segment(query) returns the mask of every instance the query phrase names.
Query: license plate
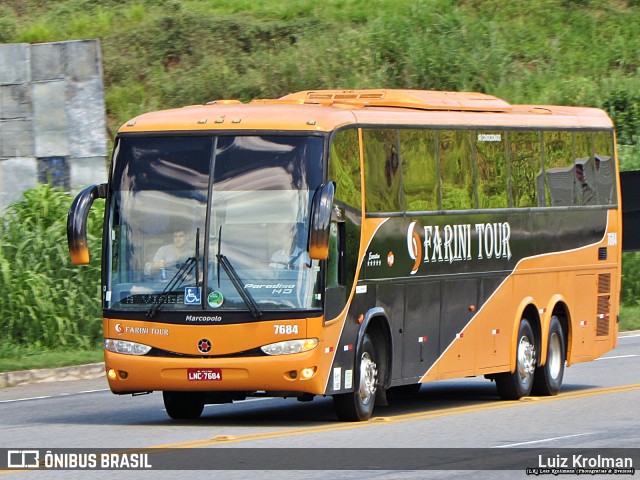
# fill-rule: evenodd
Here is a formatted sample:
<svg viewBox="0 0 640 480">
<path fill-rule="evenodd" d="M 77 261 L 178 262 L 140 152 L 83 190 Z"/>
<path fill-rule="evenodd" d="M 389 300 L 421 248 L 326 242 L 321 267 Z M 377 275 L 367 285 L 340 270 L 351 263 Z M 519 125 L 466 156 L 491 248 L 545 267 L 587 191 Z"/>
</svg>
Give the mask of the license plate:
<svg viewBox="0 0 640 480">
<path fill-rule="evenodd" d="M 207 369 L 187 369 L 187 376 L 189 381 L 222 381 L 222 369 L 216 368 L 209 368 Z"/>
</svg>

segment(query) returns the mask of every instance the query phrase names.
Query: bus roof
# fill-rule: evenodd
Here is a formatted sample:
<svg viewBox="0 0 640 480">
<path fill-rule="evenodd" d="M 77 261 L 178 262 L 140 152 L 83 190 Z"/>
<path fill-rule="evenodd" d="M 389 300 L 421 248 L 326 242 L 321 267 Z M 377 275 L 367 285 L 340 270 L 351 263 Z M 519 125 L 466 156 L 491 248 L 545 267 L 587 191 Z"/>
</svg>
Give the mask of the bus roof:
<svg viewBox="0 0 640 480">
<path fill-rule="evenodd" d="M 613 123 L 604 111 L 595 108 L 540 105 L 512 105 L 494 96 L 472 92 L 452 92 L 384 89 L 365 90 L 318 90 L 297 92 L 277 99 L 259 99 L 244 103 L 234 100 L 220 100 L 206 104 L 142 114 L 120 127 L 120 133 L 133 132 L 239 130 L 264 130 L 326 132 L 351 124 L 390 126 L 424 126 L 498 128 L 613 128 Z"/>
</svg>

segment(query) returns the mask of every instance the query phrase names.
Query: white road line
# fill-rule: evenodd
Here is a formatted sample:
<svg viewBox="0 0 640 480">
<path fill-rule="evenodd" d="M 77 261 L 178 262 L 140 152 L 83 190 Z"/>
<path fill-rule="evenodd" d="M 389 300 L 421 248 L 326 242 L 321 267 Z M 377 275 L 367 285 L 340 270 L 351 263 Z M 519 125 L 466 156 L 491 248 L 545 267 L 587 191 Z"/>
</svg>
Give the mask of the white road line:
<svg viewBox="0 0 640 480">
<path fill-rule="evenodd" d="M 550 438 L 532 441 L 516 443 L 505 445 L 495 446 L 491 448 L 507 448 L 535 444 L 548 442 L 558 440 L 577 437 L 591 435 L 594 433 L 582 433 L 580 434 L 576 434 L 564 436 Z"/>
<path fill-rule="evenodd" d="M 597 361 L 604 360 L 616 359 L 627 358 L 637 357 L 640 355 L 634 354 L 629 354 L 631 355 L 627 355 L 613 356 L 596 358 Z"/>
<path fill-rule="evenodd" d="M 59 394 L 55 395 L 43 396 L 33 397 L 29 397 L 14 399 L 4 400 L 0 400 L 0 403 L 9 403 L 25 401 L 45 399 L 77 395 L 89 393 L 101 392 L 105 391 L 109 391 L 109 389 L 100 389 L 96 390 L 90 390 L 78 392 L 64 393 Z"/>
<path fill-rule="evenodd" d="M 51 398 L 51 396 L 40 396 L 38 397 L 30 397 L 18 399 L 2 400 L 0 400 L 0 403 L 7 403 L 14 402 L 31 400 L 35 400 L 42 399 Z"/>
<path fill-rule="evenodd" d="M 640 337 L 640 334 L 633 334 L 631 335 L 626 335 L 618 336 L 618 338 L 619 340 L 623 339 L 630 338 Z"/>
</svg>

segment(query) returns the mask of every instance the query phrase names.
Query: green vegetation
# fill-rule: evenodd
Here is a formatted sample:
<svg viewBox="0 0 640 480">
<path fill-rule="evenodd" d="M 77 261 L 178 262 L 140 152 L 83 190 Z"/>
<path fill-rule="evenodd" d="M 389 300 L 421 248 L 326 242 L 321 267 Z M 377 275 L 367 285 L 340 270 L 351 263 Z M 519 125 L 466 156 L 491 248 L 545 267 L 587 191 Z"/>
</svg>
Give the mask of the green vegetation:
<svg viewBox="0 0 640 480">
<path fill-rule="evenodd" d="M 39 369 L 96 363 L 104 361 L 104 353 L 102 348 L 96 348 L 85 350 L 71 349 L 69 350 L 59 349 L 51 351 L 37 352 L 32 352 L 21 348 L 17 348 L 7 351 L 0 350 L 0 372 L 5 372 L 22 370 Z"/>
<path fill-rule="evenodd" d="M 95 349 L 101 337 L 100 276 L 99 262 L 94 260 L 89 266 L 76 267 L 71 264 L 66 244 L 66 217 L 72 198 L 68 195 L 45 184 L 25 192 L 22 200 L 10 206 L 0 222 L 0 336 L 0 357 L 15 358 L 51 350 L 80 350 Z M 102 210 L 103 202 L 97 202 L 90 213 L 88 238 L 91 251 L 95 253 L 100 251 Z"/>
<path fill-rule="evenodd" d="M 279 0 L 56 0 L 4 0 L 0 6 L 0 42 L 47 42 L 91 38 L 101 38 L 109 131 L 112 137 L 119 125 L 141 112 L 226 98 L 246 100 L 281 96 L 292 91 L 325 88 L 402 88 L 477 91 L 493 94 L 511 103 L 587 105 L 606 109 L 616 123 L 623 169 L 640 169 L 640 0 L 544 0 L 539 2 L 488 0 L 340 0 L 283 2 Z M 96 258 L 86 267 L 71 267 L 65 245 L 65 218 L 70 199 L 64 194 L 44 187 L 28 192 L 24 199 L 5 213 L 0 230 L 0 357 L 20 357 L 9 345 L 29 354 L 42 350 L 94 348 L 100 337 L 99 266 Z M 623 325 L 639 326 L 626 321 L 640 309 L 640 254 L 625 254 L 623 273 Z M 100 208 L 92 209 L 91 252 L 99 255 Z"/>
<path fill-rule="evenodd" d="M 44 42 L 100 37 L 102 45 L 108 114 L 112 130 L 131 117 L 147 110 L 205 102 L 221 98 L 248 100 L 257 97 L 276 97 L 297 90 L 324 88 L 408 88 L 450 90 L 476 90 L 496 95 L 512 103 L 544 103 L 599 106 L 609 110 L 617 122 L 620 139 L 626 144 L 637 141 L 640 124 L 640 0 L 545 0 L 540 2 L 487 0 L 340 0 L 283 2 L 279 0 L 106 0 L 99 2 L 91 0 L 5 0 L 0 8 L 0 42 Z"/>
<path fill-rule="evenodd" d="M 640 305 L 634 305 L 636 306 L 622 306 L 620 314 L 620 326 L 619 324 L 620 331 L 627 331 L 640 330 Z"/>
</svg>

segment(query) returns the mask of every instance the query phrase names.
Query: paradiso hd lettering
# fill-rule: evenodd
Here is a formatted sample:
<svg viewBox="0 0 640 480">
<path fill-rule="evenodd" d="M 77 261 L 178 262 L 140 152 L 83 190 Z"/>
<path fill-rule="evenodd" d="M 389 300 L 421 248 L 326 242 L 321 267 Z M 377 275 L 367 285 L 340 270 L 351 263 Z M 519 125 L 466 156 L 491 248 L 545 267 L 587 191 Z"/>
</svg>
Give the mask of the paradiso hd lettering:
<svg viewBox="0 0 640 480">
<path fill-rule="evenodd" d="M 511 228 L 509 222 L 496 223 L 459 224 L 451 225 L 424 225 L 422 239 L 415 228 L 417 221 L 412 221 L 407 230 L 407 247 L 410 258 L 415 261 L 411 274 L 415 274 L 422 263 L 439 262 L 446 262 L 450 263 L 472 260 L 474 253 L 478 260 L 497 258 L 510 259 L 512 255 L 510 246 Z"/>
</svg>

